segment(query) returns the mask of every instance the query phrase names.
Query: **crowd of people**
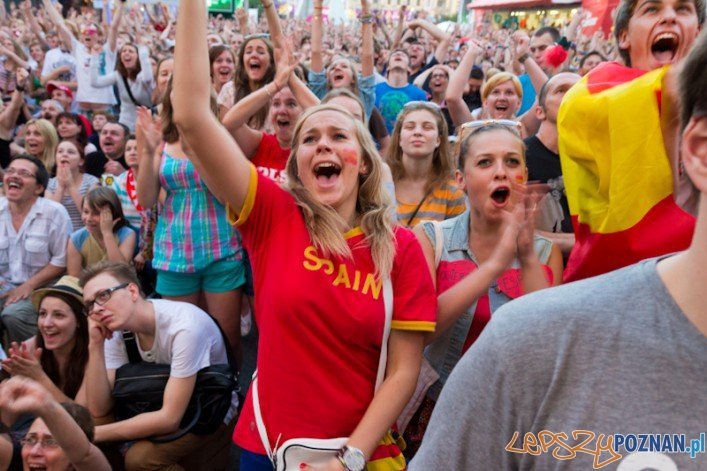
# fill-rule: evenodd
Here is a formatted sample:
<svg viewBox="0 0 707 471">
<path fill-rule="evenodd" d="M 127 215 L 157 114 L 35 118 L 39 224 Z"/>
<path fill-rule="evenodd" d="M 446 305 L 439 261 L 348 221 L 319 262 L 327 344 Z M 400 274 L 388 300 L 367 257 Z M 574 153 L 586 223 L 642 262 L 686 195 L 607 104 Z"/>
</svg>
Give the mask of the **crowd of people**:
<svg viewBox="0 0 707 471">
<path fill-rule="evenodd" d="M 441 29 L 426 14 L 402 7 L 395 16 L 361 0 L 354 23 L 330 23 L 322 0 L 315 0 L 307 21 L 281 17 L 272 0 L 262 0 L 257 24 L 241 9 L 231 18 L 208 14 L 203 0 L 181 0 L 177 5 L 104 2 L 103 7 L 24 1 L 0 5 L 0 165 L 3 174 L 0 208 L 0 469 L 97 470 L 105 469 L 388 470 L 551 468 L 563 461 L 570 470 L 627 463 L 661 470 L 705 468 L 707 302 L 702 295 L 707 261 L 707 33 L 700 34 L 707 12 L 704 0 L 620 0 L 612 36 L 584 34 L 581 10 L 567 22 L 514 31 L 485 23 Z M 698 442 L 691 450 L 621 448 L 617 437 L 632 433 L 677 434 Z M 241 392 L 234 383 L 245 356 L 240 340 L 247 335 L 257 339 L 256 374 Z M 155 375 L 139 372 L 163 365 L 157 401 L 145 396 Z"/>
</svg>

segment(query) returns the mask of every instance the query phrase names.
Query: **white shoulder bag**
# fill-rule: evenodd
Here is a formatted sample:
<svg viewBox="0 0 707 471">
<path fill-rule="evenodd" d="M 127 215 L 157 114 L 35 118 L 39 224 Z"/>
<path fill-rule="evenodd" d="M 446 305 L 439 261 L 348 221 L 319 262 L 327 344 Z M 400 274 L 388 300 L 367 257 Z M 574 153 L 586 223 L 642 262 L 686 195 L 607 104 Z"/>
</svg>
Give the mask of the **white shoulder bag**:
<svg viewBox="0 0 707 471">
<path fill-rule="evenodd" d="M 254 413 L 259 434 L 263 445 L 269 457 L 277 471 L 299 471 L 301 462 L 311 466 L 322 465 L 336 457 L 338 452 L 348 441 L 348 437 L 344 437 L 328 439 L 302 438 L 289 439 L 280 445 L 276 444 L 275 449 L 271 448 L 260 407 L 257 383 L 257 370 L 254 374 L 252 384 Z M 383 296 L 385 311 L 385 319 L 381 350 L 375 387 L 376 393 L 384 380 L 387 361 L 387 351 L 393 313 L 393 291 L 391 279 L 387 276 L 383 281 Z"/>
</svg>

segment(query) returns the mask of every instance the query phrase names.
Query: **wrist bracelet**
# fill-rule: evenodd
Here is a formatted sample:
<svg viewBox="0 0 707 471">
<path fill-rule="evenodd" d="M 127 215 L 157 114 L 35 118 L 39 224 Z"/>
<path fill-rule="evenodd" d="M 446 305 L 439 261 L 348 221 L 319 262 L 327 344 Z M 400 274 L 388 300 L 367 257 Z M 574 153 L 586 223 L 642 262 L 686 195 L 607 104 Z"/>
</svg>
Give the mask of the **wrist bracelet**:
<svg viewBox="0 0 707 471">
<path fill-rule="evenodd" d="M 263 8 L 264 10 L 270 8 L 272 5 L 273 7 L 273 2 L 272 2 L 268 4 L 263 4 Z"/>
<path fill-rule="evenodd" d="M 369 24 L 373 23 L 373 16 L 370 14 L 366 14 L 368 15 L 361 15 L 360 19 L 359 19 L 362 24 Z"/>
<path fill-rule="evenodd" d="M 527 52 L 518 57 L 518 62 L 522 64 L 523 63 L 528 59 L 529 59 L 530 56 Z"/>
<path fill-rule="evenodd" d="M 262 88 L 266 89 L 265 90 L 270 99 L 274 98 L 273 97 L 273 95 L 268 88 L 269 84 L 268 84 Z"/>
<path fill-rule="evenodd" d="M 24 93 L 26 91 L 25 87 L 16 86 L 15 90 L 19 92 Z"/>
</svg>

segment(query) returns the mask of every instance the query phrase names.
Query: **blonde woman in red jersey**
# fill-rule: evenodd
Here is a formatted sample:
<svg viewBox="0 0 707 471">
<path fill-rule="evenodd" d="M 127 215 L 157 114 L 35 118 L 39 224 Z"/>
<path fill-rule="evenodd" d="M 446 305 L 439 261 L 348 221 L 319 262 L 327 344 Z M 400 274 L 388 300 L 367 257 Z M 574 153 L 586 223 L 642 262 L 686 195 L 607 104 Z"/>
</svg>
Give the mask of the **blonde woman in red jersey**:
<svg viewBox="0 0 707 471">
<path fill-rule="evenodd" d="M 419 244 L 409 231 L 392 226 L 381 184 L 381 163 L 375 156 L 375 146 L 361 122 L 336 105 L 323 105 L 306 110 L 294 129 L 292 153 L 287 164 L 288 181 L 286 190 L 257 172 L 221 124 L 206 111 L 210 90 L 206 44 L 206 10 L 200 0 L 180 1 L 180 16 L 193 19 L 178 25 L 174 101 L 176 122 L 189 143 L 210 189 L 228 204 L 230 217 L 239 227 L 245 244 L 252 256 L 255 278 L 257 320 L 260 330 L 257 385 L 263 419 L 268 431 L 269 447 L 297 437 L 320 438 L 349 437 L 344 453 L 360 456 L 362 460 L 375 461 L 378 469 L 402 469 L 405 461 L 388 431 L 415 388 L 425 335 L 434 330 L 435 297 L 429 272 L 418 268 L 425 261 Z M 253 398 L 249 393 L 233 438 L 243 449 L 241 470 L 273 469 L 254 423 Z M 381 284 L 389 275 L 392 283 L 394 304 L 385 381 L 373 396 L 385 314 Z M 322 469 L 343 470 L 342 462 L 333 457 Z"/>
</svg>

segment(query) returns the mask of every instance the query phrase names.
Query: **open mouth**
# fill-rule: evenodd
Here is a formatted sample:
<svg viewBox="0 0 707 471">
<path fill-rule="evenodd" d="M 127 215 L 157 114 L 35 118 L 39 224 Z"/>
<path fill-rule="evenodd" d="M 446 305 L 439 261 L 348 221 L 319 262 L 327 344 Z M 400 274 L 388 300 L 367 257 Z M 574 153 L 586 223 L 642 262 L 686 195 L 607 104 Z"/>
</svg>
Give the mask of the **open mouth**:
<svg viewBox="0 0 707 471">
<path fill-rule="evenodd" d="M 655 38 L 651 47 L 651 51 L 655 59 L 662 63 L 670 63 L 676 56 L 679 45 L 679 39 L 677 35 L 673 33 L 661 33 Z"/>
<path fill-rule="evenodd" d="M 291 122 L 290 120 L 284 119 L 277 119 L 276 122 L 277 126 L 281 128 L 285 128 L 290 126 Z"/>
<path fill-rule="evenodd" d="M 510 188 L 506 187 L 500 187 L 492 192 L 491 197 L 494 202 L 498 205 L 504 205 L 508 202 L 510 195 Z"/>
<path fill-rule="evenodd" d="M 261 69 L 261 65 L 260 61 L 255 60 L 251 60 L 248 64 L 251 70 L 252 70 L 256 71 Z"/>
<path fill-rule="evenodd" d="M 339 176 L 341 172 L 341 167 L 335 163 L 329 162 L 322 162 L 324 163 L 317 164 L 314 168 L 314 173 L 318 181 L 328 182 L 335 178 Z"/>
<path fill-rule="evenodd" d="M 333 79 L 335 81 L 339 81 L 345 79 L 344 74 L 338 73 L 336 74 L 334 74 Z"/>
<path fill-rule="evenodd" d="M 7 186 L 9 190 L 10 189 L 21 189 L 22 185 L 19 182 L 15 181 L 10 181 Z"/>
</svg>

